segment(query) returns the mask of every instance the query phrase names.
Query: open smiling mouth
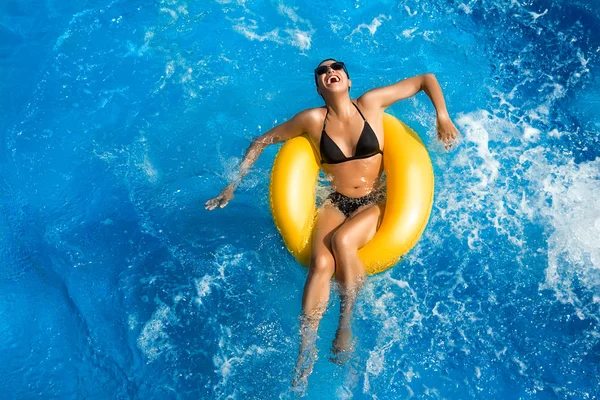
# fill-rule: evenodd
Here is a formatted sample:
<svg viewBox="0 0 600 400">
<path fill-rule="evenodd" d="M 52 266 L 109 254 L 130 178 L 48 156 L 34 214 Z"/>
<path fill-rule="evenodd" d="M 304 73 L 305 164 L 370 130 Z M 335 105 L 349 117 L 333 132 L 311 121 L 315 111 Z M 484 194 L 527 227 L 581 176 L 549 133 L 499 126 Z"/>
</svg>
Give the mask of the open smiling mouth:
<svg viewBox="0 0 600 400">
<path fill-rule="evenodd" d="M 340 78 L 337 76 L 333 75 L 329 77 L 327 81 L 327 84 L 330 84 L 340 82 Z"/>
</svg>

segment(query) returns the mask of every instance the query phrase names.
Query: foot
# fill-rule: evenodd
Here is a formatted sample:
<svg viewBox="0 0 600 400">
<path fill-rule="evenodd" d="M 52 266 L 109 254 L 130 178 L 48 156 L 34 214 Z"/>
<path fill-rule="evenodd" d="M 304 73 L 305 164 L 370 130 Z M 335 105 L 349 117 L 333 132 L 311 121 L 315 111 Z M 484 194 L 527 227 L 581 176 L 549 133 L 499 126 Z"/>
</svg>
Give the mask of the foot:
<svg viewBox="0 0 600 400">
<path fill-rule="evenodd" d="M 339 365 L 343 365 L 349 359 L 352 354 L 353 350 L 352 332 L 350 326 L 346 327 L 339 327 L 336 333 L 336 336 L 332 344 L 331 351 L 332 354 L 329 358 L 330 361 L 335 363 Z"/>
<path fill-rule="evenodd" d="M 315 360 L 315 356 L 313 355 L 308 357 L 304 356 L 300 356 L 296 366 L 292 382 L 292 390 L 299 395 L 303 395 L 307 389 L 308 383 L 308 377 L 312 372 L 314 365 Z"/>
<path fill-rule="evenodd" d="M 311 373 L 306 371 L 296 371 L 296 373 L 292 381 L 292 390 L 298 394 L 301 394 L 305 392 L 308 385 L 308 375 Z"/>
</svg>

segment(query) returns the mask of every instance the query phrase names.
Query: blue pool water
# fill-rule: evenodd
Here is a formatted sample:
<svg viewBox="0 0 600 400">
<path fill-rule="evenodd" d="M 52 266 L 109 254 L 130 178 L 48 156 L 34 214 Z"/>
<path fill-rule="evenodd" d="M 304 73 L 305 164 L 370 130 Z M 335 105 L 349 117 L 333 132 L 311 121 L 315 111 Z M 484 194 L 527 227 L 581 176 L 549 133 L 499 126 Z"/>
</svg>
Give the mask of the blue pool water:
<svg viewBox="0 0 600 400">
<path fill-rule="evenodd" d="M 425 72 L 434 72 L 443 88 L 449 111 L 463 138 L 459 147 L 447 153 L 436 139 L 434 109 L 424 92 L 387 110 L 413 127 L 428 145 L 436 175 L 436 198 L 428 228 L 406 260 L 387 272 L 369 279 L 357 304 L 354 327 L 358 339 L 355 360 L 342 368 L 326 359 L 337 324 L 339 300 L 334 294 L 318 334 L 319 356 L 305 397 L 375 399 L 600 399 L 600 121 L 600 6 L 593 0 L 356 1 L 304 2 L 295 0 L 267 1 L 5 0 L 0 3 L 0 387 L 3 398 L 108 399 L 293 398 L 289 385 L 297 353 L 300 304 L 306 272 L 288 253 L 272 221 L 267 201 L 270 167 L 278 147 L 267 148 L 226 209 L 207 212 L 203 206 L 232 176 L 251 139 L 305 108 L 321 105 L 311 71 L 319 60 L 332 56 L 346 62 L 353 81 L 352 95 Z"/>
</svg>

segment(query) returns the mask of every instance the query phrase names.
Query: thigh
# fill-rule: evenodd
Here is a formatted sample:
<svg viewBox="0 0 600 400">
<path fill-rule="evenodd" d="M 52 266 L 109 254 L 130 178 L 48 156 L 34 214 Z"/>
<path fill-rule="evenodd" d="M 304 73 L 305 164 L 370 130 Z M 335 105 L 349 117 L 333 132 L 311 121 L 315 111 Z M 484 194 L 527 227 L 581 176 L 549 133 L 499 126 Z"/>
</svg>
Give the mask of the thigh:
<svg viewBox="0 0 600 400">
<path fill-rule="evenodd" d="M 346 219 L 345 215 L 331 204 L 331 201 L 327 201 L 318 209 L 317 219 L 313 230 L 312 247 L 312 257 L 314 258 L 318 256 L 330 256 L 333 260 L 333 254 L 331 248 L 331 236 L 336 230 Z"/>
<path fill-rule="evenodd" d="M 367 244 L 374 236 L 378 228 L 385 209 L 385 204 L 372 204 L 367 206 L 363 206 L 350 216 L 335 232 L 335 240 L 338 245 L 358 249 Z"/>
</svg>

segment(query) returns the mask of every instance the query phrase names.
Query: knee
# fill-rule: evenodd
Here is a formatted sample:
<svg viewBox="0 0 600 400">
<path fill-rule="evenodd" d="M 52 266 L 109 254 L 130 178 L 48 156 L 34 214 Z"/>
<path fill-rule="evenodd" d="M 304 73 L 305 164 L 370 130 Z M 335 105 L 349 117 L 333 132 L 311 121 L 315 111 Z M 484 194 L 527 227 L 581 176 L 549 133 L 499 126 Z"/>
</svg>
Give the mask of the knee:
<svg viewBox="0 0 600 400">
<path fill-rule="evenodd" d="M 334 257 L 330 254 L 322 253 L 313 255 L 311 262 L 311 269 L 313 273 L 329 275 L 329 276 L 333 275 L 335 268 L 335 262 Z"/>
<path fill-rule="evenodd" d="M 341 252 L 345 252 L 355 250 L 353 242 L 351 236 L 342 230 L 338 230 L 332 237 L 331 242 L 332 249 L 334 252 L 334 254 L 341 254 Z"/>
</svg>

